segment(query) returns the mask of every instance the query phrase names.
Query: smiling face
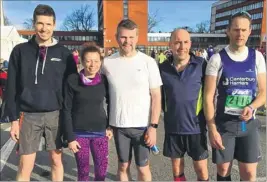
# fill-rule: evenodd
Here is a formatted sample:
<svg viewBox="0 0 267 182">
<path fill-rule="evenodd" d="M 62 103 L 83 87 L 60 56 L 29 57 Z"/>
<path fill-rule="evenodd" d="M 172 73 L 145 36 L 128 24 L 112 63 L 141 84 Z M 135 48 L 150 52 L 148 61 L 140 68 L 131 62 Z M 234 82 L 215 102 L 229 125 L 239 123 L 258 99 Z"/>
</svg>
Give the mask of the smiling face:
<svg viewBox="0 0 267 182">
<path fill-rule="evenodd" d="M 136 28 L 132 30 L 131 30 L 124 28 L 119 28 L 119 29 L 116 36 L 117 42 L 120 48 L 120 50 L 122 53 L 127 55 L 133 53 L 135 51 L 137 42 L 138 42 L 138 30 Z"/>
<path fill-rule="evenodd" d="M 172 36 L 170 42 L 170 47 L 173 54 L 173 57 L 178 60 L 184 60 L 188 58 L 191 46 L 191 42 L 189 33 L 185 30 L 181 29 L 180 30 L 176 30 L 176 31 L 172 33 Z"/>
<path fill-rule="evenodd" d="M 54 18 L 53 16 L 49 16 L 39 15 L 37 16 L 36 17 L 36 21 L 35 19 L 34 26 L 36 35 L 40 41 L 45 42 L 51 39 L 51 38 L 53 34 L 53 30 L 54 32 L 55 26 Z"/>
<path fill-rule="evenodd" d="M 241 17 L 237 17 L 233 19 L 230 26 L 227 30 L 227 34 L 230 40 L 230 44 L 231 46 L 236 48 L 240 48 L 245 46 L 249 36 L 251 34 L 251 30 L 250 21 L 246 18 Z"/>
<path fill-rule="evenodd" d="M 87 75 L 94 76 L 99 72 L 102 62 L 101 61 L 100 56 L 98 52 L 88 52 L 86 53 L 85 53 L 83 62 L 82 63 L 84 67 L 85 72 Z"/>
</svg>

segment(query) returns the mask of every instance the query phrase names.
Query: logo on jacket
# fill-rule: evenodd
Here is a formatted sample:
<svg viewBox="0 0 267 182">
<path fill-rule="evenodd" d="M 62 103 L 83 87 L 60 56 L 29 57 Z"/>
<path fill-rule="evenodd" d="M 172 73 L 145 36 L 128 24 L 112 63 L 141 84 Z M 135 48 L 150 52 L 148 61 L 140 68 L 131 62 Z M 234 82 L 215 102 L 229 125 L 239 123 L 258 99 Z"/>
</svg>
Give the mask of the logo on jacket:
<svg viewBox="0 0 267 182">
<path fill-rule="evenodd" d="M 51 58 L 51 61 L 57 61 L 55 62 L 63 61 L 59 58 Z"/>
</svg>

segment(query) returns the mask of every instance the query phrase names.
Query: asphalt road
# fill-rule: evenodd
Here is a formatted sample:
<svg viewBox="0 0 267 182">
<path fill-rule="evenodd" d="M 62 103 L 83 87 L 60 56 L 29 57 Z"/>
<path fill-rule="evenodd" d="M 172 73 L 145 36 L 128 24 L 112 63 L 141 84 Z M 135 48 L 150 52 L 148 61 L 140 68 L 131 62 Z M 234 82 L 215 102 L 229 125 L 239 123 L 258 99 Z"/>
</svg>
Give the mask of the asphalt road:
<svg viewBox="0 0 267 182">
<path fill-rule="evenodd" d="M 1 174 L 0 181 L 14 181 L 17 171 L 18 157 L 14 151 L 15 147 L 13 142 L 9 138 L 9 124 L 1 124 Z M 170 160 L 162 155 L 162 153 L 157 156 L 151 155 L 151 166 L 153 181 L 172 181 L 172 172 Z M 44 181 L 51 180 L 49 173 L 45 172 L 50 170 L 47 152 L 38 152 L 35 167 L 32 174 L 32 180 L 40 181 Z M 262 127 L 260 129 L 261 142 L 262 156 L 263 157 L 258 166 L 258 181 L 266 181 L 266 117 L 259 117 L 262 123 Z M 64 181 L 76 181 L 76 165 L 75 160 L 72 153 L 68 149 L 64 149 L 64 153 L 63 160 L 65 171 L 64 177 Z M 117 158 L 113 139 L 110 142 L 109 166 L 106 181 L 116 181 Z M 185 156 L 185 174 L 189 182 L 190 181 L 196 181 L 196 176 L 192 166 L 192 162 L 188 156 Z M 162 121 L 158 130 L 158 144 L 157 144 L 161 151 L 162 151 L 164 136 L 164 130 Z M 211 152 L 208 153 L 210 154 L 209 161 L 209 172 L 211 181 L 216 181 L 216 166 L 211 163 Z M 239 179 L 237 163 L 235 162 L 233 166 L 232 173 L 232 181 L 239 181 Z M 93 180 L 93 164 L 91 160 L 90 161 L 90 180 Z M 132 167 L 131 172 L 134 179 L 136 179 L 136 172 L 135 167 L 133 164 Z"/>
</svg>

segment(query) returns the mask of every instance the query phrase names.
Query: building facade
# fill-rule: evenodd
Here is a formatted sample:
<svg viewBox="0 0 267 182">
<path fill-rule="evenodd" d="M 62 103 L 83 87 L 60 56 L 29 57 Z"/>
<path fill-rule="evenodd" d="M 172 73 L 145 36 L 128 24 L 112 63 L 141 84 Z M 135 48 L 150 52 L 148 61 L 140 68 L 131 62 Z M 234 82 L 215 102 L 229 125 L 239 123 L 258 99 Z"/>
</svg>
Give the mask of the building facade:
<svg viewBox="0 0 267 182">
<path fill-rule="evenodd" d="M 97 7 L 98 5 L 98 26 L 99 30 L 102 34 L 103 38 L 103 46 L 107 49 L 114 47 L 118 47 L 115 35 L 117 30 L 117 26 L 120 21 L 124 19 L 130 19 L 134 21 L 138 25 L 139 29 L 139 34 L 138 49 L 144 49 L 148 43 L 147 39 L 148 25 L 148 0 L 141 1 L 131 0 L 119 0 L 115 1 L 103 0 L 98 0 Z"/>
<path fill-rule="evenodd" d="M 120 21 L 128 18 L 136 22 L 139 28 L 139 39 L 137 47 L 139 50 L 148 54 L 153 50 L 162 50 L 164 51 L 169 49 L 170 32 L 166 33 L 148 33 L 148 1 L 146 0 L 139 1 L 135 0 L 119 0 L 115 1 L 103 0 L 98 0 L 97 7 L 98 5 L 98 30 L 102 33 L 103 39 L 103 46 L 106 50 L 112 48 L 117 48 L 118 46 L 115 35 L 117 30 L 117 26 Z M 219 45 L 226 44 L 227 39 L 225 34 L 192 34 L 192 48 L 206 48 L 210 45 Z"/>
<path fill-rule="evenodd" d="M 219 45 L 225 45 L 229 42 L 228 41 L 226 34 L 221 34 L 203 33 L 190 33 L 191 40 L 192 44 L 191 47 L 193 49 L 205 49 L 209 47 L 211 44 L 214 48 L 215 47 Z M 148 33 L 148 44 L 146 52 L 147 54 L 151 54 L 149 53 L 153 50 L 161 51 L 160 50 L 164 51 L 169 49 L 169 44 L 171 33 Z"/>
<path fill-rule="evenodd" d="M 53 37 L 59 41 L 59 43 L 63 45 L 69 49 L 72 50 L 74 49 L 81 50 L 83 44 L 89 41 L 94 41 L 98 44 L 101 45 L 103 41 L 102 39 L 103 37 L 101 33 L 101 32 L 96 31 L 84 32 L 66 31 L 54 31 Z M 18 30 L 18 32 L 23 38 L 30 39 L 35 33 L 34 31 L 28 30 Z"/>
<path fill-rule="evenodd" d="M 264 39 L 264 35 L 266 38 L 266 0 L 259 0 L 255 1 L 249 0 L 221 0 L 217 2 L 216 2 L 212 5 L 211 12 L 211 32 L 214 33 L 225 33 L 231 17 L 234 14 L 241 11 L 246 11 L 251 15 L 252 19 L 252 32 L 249 40 L 248 41 L 248 46 L 257 47 L 262 46 Z"/>
</svg>

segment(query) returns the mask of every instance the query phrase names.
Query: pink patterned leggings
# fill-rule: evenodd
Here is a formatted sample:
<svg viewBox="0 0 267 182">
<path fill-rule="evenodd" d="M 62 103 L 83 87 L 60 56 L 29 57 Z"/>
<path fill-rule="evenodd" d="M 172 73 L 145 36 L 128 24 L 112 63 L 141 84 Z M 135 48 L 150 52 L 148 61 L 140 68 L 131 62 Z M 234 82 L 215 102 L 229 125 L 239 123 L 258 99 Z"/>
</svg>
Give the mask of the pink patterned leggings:
<svg viewBox="0 0 267 182">
<path fill-rule="evenodd" d="M 90 137 L 77 137 L 76 139 L 82 148 L 75 155 L 77 165 L 78 175 L 78 181 L 88 181 L 89 179 L 89 161 L 90 151 L 92 152 L 93 162 L 94 160 L 94 165 L 95 181 L 104 181 L 107 173 L 108 161 L 108 138 L 106 137 L 96 137 L 98 138 Z"/>
</svg>

